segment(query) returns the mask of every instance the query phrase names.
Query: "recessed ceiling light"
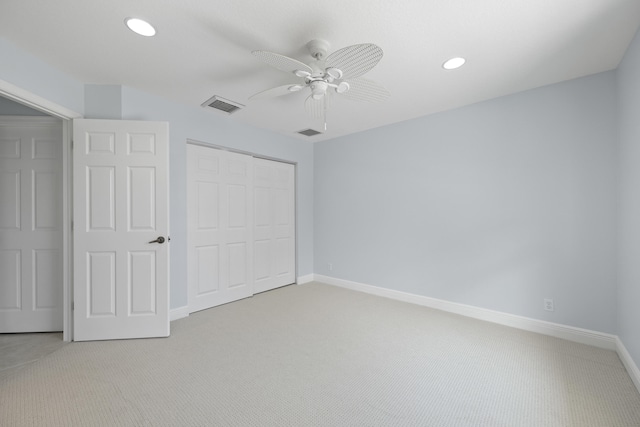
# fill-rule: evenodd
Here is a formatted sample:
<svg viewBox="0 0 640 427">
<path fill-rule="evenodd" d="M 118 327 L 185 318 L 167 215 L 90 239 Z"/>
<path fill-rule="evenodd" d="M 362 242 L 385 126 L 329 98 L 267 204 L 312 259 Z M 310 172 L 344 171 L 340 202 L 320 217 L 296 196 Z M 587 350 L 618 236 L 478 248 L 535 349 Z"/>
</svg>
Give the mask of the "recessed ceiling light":
<svg viewBox="0 0 640 427">
<path fill-rule="evenodd" d="M 466 61 L 464 58 L 460 57 L 456 57 L 450 59 L 443 63 L 442 67 L 448 70 L 452 70 L 461 67 Z"/>
<path fill-rule="evenodd" d="M 156 31 L 154 27 L 146 21 L 136 18 L 125 18 L 125 23 L 129 29 L 136 33 L 140 35 L 149 37 L 155 35 Z"/>
</svg>

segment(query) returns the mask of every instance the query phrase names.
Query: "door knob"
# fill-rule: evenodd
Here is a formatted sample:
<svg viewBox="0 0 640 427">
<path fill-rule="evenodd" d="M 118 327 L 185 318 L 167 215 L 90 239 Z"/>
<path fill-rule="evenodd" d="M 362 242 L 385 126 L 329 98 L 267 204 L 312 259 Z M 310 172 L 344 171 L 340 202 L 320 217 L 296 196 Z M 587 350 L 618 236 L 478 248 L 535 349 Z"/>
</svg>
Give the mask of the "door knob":
<svg viewBox="0 0 640 427">
<path fill-rule="evenodd" d="M 161 244 L 165 242 L 165 238 L 161 236 L 158 237 L 158 238 L 154 240 L 149 242 L 150 243 L 157 243 Z"/>
</svg>

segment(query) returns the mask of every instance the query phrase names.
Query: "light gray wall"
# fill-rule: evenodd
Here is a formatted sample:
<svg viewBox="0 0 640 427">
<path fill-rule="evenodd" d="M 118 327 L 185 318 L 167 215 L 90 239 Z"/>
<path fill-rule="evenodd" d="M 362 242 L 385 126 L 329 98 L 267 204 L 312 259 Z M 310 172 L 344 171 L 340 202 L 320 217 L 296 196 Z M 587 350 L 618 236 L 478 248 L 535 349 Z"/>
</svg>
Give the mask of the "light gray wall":
<svg viewBox="0 0 640 427">
<path fill-rule="evenodd" d="M 84 88 L 84 117 L 88 119 L 113 119 L 115 120 L 122 119 L 122 86 L 118 85 L 107 85 L 87 84 Z"/>
<path fill-rule="evenodd" d="M 15 46 L 4 39 L 0 37 L 0 79 L 73 111 L 83 114 L 84 108 L 84 84 Z"/>
<path fill-rule="evenodd" d="M 0 115 L 21 116 L 42 116 L 46 115 L 46 114 L 28 107 L 19 103 L 15 102 L 11 100 L 0 96 Z"/>
<path fill-rule="evenodd" d="M 315 144 L 315 272 L 343 279 L 609 333 L 615 332 L 616 314 L 615 279 L 616 167 L 615 72 L 607 72 L 377 129 Z M 543 298 L 555 299 L 556 312 L 543 312 Z"/>
<path fill-rule="evenodd" d="M 620 157 L 620 185 L 619 256 L 618 298 L 618 334 L 637 365 L 640 366 L 640 198 L 640 33 L 636 35 L 617 71 L 618 83 L 618 97 Z"/>
</svg>

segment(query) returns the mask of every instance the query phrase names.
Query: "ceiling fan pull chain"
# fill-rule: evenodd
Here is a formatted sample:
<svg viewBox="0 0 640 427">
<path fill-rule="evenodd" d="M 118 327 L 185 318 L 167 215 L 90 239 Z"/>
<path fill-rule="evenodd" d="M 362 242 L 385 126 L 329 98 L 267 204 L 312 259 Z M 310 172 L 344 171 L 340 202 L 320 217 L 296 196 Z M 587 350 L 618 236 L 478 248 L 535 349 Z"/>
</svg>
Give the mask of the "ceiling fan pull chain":
<svg viewBox="0 0 640 427">
<path fill-rule="evenodd" d="M 327 129 L 327 99 L 328 95 L 326 92 L 323 99 L 323 110 L 324 126 L 324 130 L 326 133 Z"/>
</svg>

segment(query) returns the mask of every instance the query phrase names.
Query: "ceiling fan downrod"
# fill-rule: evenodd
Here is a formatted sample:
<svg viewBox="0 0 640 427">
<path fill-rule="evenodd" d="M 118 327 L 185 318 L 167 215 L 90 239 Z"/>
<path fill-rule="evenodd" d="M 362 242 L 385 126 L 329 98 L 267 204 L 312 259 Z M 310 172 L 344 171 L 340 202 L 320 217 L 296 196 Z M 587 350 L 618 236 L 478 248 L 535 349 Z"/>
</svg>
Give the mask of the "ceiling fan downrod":
<svg viewBox="0 0 640 427">
<path fill-rule="evenodd" d="M 319 61 L 325 58 L 327 52 L 330 46 L 329 42 L 325 40 L 319 39 L 315 39 L 307 43 L 307 47 L 312 57 Z"/>
</svg>

